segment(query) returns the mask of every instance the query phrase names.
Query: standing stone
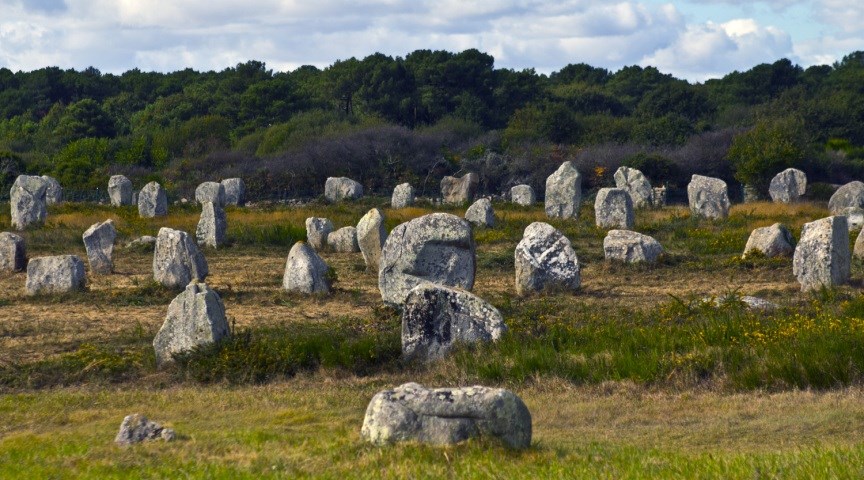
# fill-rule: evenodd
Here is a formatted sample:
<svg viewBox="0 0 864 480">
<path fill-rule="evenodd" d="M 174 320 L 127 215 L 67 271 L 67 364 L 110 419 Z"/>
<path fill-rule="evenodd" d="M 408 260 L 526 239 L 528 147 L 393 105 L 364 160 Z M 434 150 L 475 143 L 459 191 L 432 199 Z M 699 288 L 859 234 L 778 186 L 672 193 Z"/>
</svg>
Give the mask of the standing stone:
<svg viewBox="0 0 864 480">
<path fill-rule="evenodd" d="M 491 202 L 489 198 L 481 198 L 472 204 L 466 211 L 464 218 L 476 226 L 481 227 L 494 227 L 495 221 L 494 211 Z"/>
<path fill-rule="evenodd" d="M 406 208 L 413 205 L 415 200 L 415 193 L 413 187 L 408 183 L 403 183 L 396 186 L 393 191 L 391 198 L 391 208 L 396 209 Z"/>
<path fill-rule="evenodd" d="M 10 191 L 11 223 L 16 230 L 23 230 L 32 225 L 43 225 L 47 215 L 46 202 L 46 193 L 47 185 L 41 177 L 36 176 L 20 175 L 16 179 Z"/>
<path fill-rule="evenodd" d="M 22 271 L 26 266 L 26 255 L 24 239 L 18 235 L 8 232 L 2 232 L 0 235 L 0 273 Z"/>
<path fill-rule="evenodd" d="M 653 206 L 653 190 L 651 184 L 641 171 L 624 166 L 617 168 L 614 177 L 617 188 L 625 190 L 630 195 L 634 208 L 647 208 Z"/>
<path fill-rule="evenodd" d="M 803 171 L 793 168 L 789 168 L 775 175 L 770 183 L 769 190 L 769 194 L 773 202 L 782 203 L 792 203 L 796 202 L 806 193 L 807 179 L 806 175 Z"/>
<path fill-rule="evenodd" d="M 655 263 L 664 250 L 658 241 L 652 237 L 636 232 L 625 230 L 610 230 L 605 238 L 603 242 L 604 254 L 606 260 L 614 260 L 629 263 L 643 262 L 650 263 Z"/>
<path fill-rule="evenodd" d="M 730 205 L 726 183 L 720 179 L 697 175 L 693 175 L 687 188 L 689 204 L 692 215 L 702 217 L 709 219 L 727 219 Z"/>
<path fill-rule="evenodd" d="M 532 187 L 526 184 L 512 186 L 510 193 L 512 202 L 522 206 L 529 206 L 535 203 L 536 199 L 535 193 Z"/>
<path fill-rule="evenodd" d="M 227 221 L 225 211 L 219 204 L 212 202 L 207 202 L 203 204 L 202 212 L 196 230 L 196 239 L 198 244 L 214 248 L 222 247 L 226 242 Z"/>
<path fill-rule="evenodd" d="M 603 228 L 610 228 L 629 229 L 633 227 L 634 222 L 633 205 L 630 196 L 626 190 L 618 188 L 601 188 L 598 192 L 595 201 L 595 222 L 598 227 Z"/>
<path fill-rule="evenodd" d="M 114 243 L 116 236 L 116 231 L 113 220 L 109 220 L 99 223 L 93 225 L 84 232 L 83 236 L 83 240 L 87 254 L 91 272 L 98 274 L 110 274 L 113 270 L 113 263 L 112 258 Z"/>
<path fill-rule="evenodd" d="M 578 218 L 581 199 L 581 175 L 572 163 L 568 161 L 563 163 L 556 171 L 547 178 L 545 196 L 545 213 L 550 218 Z"/>
<path fill-rule="evenodd" d="M 522 449 L 530 447 L 532 435 L 532 420 L 529 410 L 518 396 L 508 390 L 477 386 L 472 387 L 427 389 L 417 383 L 406 383 L 394 389 L 377 393 L 368 405 L 361 430 L 362 439 L 377 445 L 408 441 L 440 445 L 454 444 L 476 437 L 497 439 L 509 448 Z"/>
<path fill-rule="evenodd" d="M 46 175 L 40 176 L 46 185 L 46 190 L 45 199 L 47 205 L 52 205 L 62 203 L 63 199 L 63 190 L 60 184 L 55 178 Z"/>
<path fill-rule="evenodd" d="M 471 172 L 459 177 L 446 176 L 442 178 L 440 186 L 444 204 L 461 205 L 474 199 L 479 183 L 479 176 L 475 173 Z"/>
<path fill-rule="evenodd" d="M 132 182 L 126 177 L 122 175 L 115 175 L 110 177 L 108 185 L 108 192 L 112 207 L 113 206 L 119 206 L 132 205 L 133 201 Z"/>
<path fill-rule="evenodd" d="M 169 306 L 165 321 L 153 340 L 157 368 L 173 361 L 173 355 L 177 353 L 186 352 L 200 346 L 216 342 L 230 335 L 230 332 L 223 303 L 219 295 L 205 284 L 193 282 L 186 285 L 185 290 L 172 300 Z"/>
<path fill-rule="evenodd" d="M 471 227 L 468 222 L 454 215 L 445 213 L 432 213 L 409 221 L 394 228 L 387 239 L 382 250 L 379 272 L 379 287 L 384 303 L 399 306 L 403 304 L 411 289 L 424 281 L 471 290 L 474 283 L 476 266 L 474 241 Z"/>
<path fill-rule="evenodd" d="M 853 256 L 860 259 L 864 259 L 864 229 L 857 235 L 856 240 L 854 245 Z M 0 241 L 0 245 L 2 245 L 2 241 Z"/>
<path fill-rule="evenodd" d="M 381 211 L 377 208 L 373 208 L 363 216 L 357 225 L 356 230 L 357 241 L 365 263 L 368 269 L 378 272 L 380 261 L 382 248 L 386 240 L 387 235 L 384 223 L 384 217 Z"/>
<path fill-rule="evenodd" d="M 832 215 L 842 215 L 855 211 L 860 212 L 864 207 L 864 183 L 857 181 L 853 181 L 842 186 L 833 194 L 829 201 L 829 209 Z"/>
<path fill-rule="evenodd" d="M 240 178 L 231 178 L 220 181 L 224 188 L 224 205 L 240 206 L 244 206 L 246 202 L 246 189 L 244 181 Z"/>
<path fill-rule="evenodd" d="M 442 358 L 456 343 L 474 343 L 498 340 L 507 329 L 499 311 L 490 304 L 467 291 L 425 282 L 413 288 L 407 296 L 402 314 L 402 352 L 405 359 L 420 359 L 426 361 Z"/>
<path fill-rule="evenodd" d="M 114 440 L 117 445 L 125 446 L 149 440 L 154 440 L 161 439 L 165 441 L 171 441 L 175 439 L 176 435 L 174 430 L 163 426 L 155 422 L 150 421 L 144 416 L 140 414 L 134 414 L 124 417 L 119 430 Z"/>
<path fill-rule="evenodd" d="M 167 205 L 167 196 L 164 190 L 158 182 L 153 181 L 144 186 L 140 192 L 137 201 L 139 216 L 143 218 L 150 218 L 167 215 L 168 208 Z"/>
<path fill-rule="evenodd" d="M 154 280 L 169 288 L 182 288 L 189 284 L 192 280 L 203 281 L 209 273 L 206 259 L 186 232 L 163 227 L 158 232 L 153 261 L 153 270 Z"/>
<path fill-rule="evenodd" d="M 338 253 L 355 253 L 360 252 L 360 248 L 358 244 L 356 227 L 352 226 L 345 226 L 329 234 L 327 238 L 327 243 L 331 250 Z"/>
<path fill-rule="evenodd" d="M 847 283 L 850 275 L 850 258 L 848 228 L 845 216 L 833 216 L 807 223 L 802 227 L 801 238 L 795 250 L 793 258 L 793 272 L 801 285 L 802 291 L 818 290 L 823 287 L 831 287 Z"/>
<path fill-rule="evenodd" d="M 325 198 L 331 202 L 339 202 L 345 200 L 354 200 L 363 196 L 363 188 L 361 184 L 347 177 L 328 177 L 325 183 Z"/>
<path fill-rule="evenodd" d="M 307 243 L 297 241 L 290 251 L 287 259 L 283 279 L 283 288 L 287 291 L 309 294 L 316 293 L 329 293 L 331 288 L 327 273 L 330 269 L 321 257 Z"/>
<path fill-rule="evenodd" d="M 329 235 L 334 229 L 332 222 L 328 218 L 310 217 L 305 220 L 307 236 L 307 241 L 310 246 L 318 251 L 322 250 L 328 245 L 327 240 Z"/>
<path fill-rule="evenodd" d="M 760 252 L 766 257 L 787 256 L 791 256 L 794 251 L 792 235 L 786 226 L 780 223 L 776 223 L 770 226 L 758 228 L 753 230 L 746 244 L 742 258 L 745 258 L 753 252 Z"/>
<path fill-rule="evenodd" d="M 667 189 L 664 185 L 664 187 L 654 187 L 652 190 L 652 206 L 655 208 L 662 208 L 666 206 L 667 196 Z"/>
<path fill-rule="evenodd" d="M 78 256 L 71 255 L 39 257 L 30 259 L 27 266 L 26 295 L 49 294 L 60 294 L 83 289 L 85 285 L 85 273 L 84 264 Z"/>
<path fill-rule="evenodd" d="M 573 291 L 578 290 L 581 284 L 580 267 L 577 256 L 569 240 L 559 231 L 547 223 L 539 222 L 534 222 L 525 229 L 523 237 L 515 249 L 515 274 L 517 294 L 524 295 L 530 292 L 540 292 L 546 290 L 556 290 Z"/>
<path fill-rule="evenodd" d="M 207 203 L 213 203 L 216 205 L 221 207 L 225 205 L 225 188 L 221 183 L 209 181 L 199 184 L 195 191 L 195 199 L 198 204 L 202 206 Z"/>
</svg>

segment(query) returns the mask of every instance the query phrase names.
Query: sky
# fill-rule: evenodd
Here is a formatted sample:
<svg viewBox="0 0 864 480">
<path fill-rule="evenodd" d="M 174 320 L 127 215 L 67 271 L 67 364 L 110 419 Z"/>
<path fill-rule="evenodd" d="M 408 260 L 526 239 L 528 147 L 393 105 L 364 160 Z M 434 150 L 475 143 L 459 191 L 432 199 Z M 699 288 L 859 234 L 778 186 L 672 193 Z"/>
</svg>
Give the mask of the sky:
<svg viewBox="0 0 864 480">
<path fill-rule="evenodd" d="M 338 59 L 361 58 L 376 52 L 402 57 L 416 49 L 460 51 L 472 48 L 494 55 L 496 68 L 531 69 L 547 74 L 571 63 L 585 63 L 614 71 L 629 65 L 654 66 L 664 72 L 696 83 L 785 58 L 804 67 L 831 63 L 856 50 L 864 50 L 864 0 L 688 0 L 684 1 L 546 0 L 373 0 L 352 2 L 331 0 L 0 0 L 0 67 L 27 71 L 49 66 L 82 69 L 92 66 L 103 72 L 120 73 L 135 67 L 145 71 L 221 70 L 249 60 L 265 61 L 269 70 L 286 71 L 310 64 L 323 68 Z"/>
</svg>

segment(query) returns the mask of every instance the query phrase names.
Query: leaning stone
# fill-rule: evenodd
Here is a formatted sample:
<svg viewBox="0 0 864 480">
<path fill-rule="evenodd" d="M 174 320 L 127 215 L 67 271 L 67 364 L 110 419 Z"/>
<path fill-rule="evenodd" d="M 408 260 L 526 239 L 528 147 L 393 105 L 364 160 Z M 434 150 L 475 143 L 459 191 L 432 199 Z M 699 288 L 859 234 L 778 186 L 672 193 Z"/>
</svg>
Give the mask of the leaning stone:
<svg viewBox="0 0 864 480">
<path fill-rule="evenodd" d="M 158 234 L 153 259 L 153 270 L 154 280 L 169 288 L 181 288 L 187 286 L 192 280 L 203 281 L 208 274 L 208 266 L 204 256 L 186 232 L 162 227 Z"/>
<path fill-rule="evenodd" d="M 167 203 L 167 196 L 164 190 L 158 182 L 153 181 L 144 186 L 138 195 L 137 203 L 140 218 L 150 218 L 167 215 L 168 210 Z"/>
<path fill-rule="evenodd" d="M 655 263 L 664 250 L 659 242 L 652 237 L 636 232 L 625 230 L 610 230 L 603 241 L 604 255 L 607 260 L 614 260 L 629 263 L 643 262 L 650 263 Z"/>
<path fill-rule="evenodd" d="M 578 218 L 581 199 L 581 175 L 572 163 L 568 161 L 563 163 L 556 171 L 547 178 L 545 196 L 545 213 L 550 218 Z"/>
<path fill-rule="evenodd" d="M 327 238 L 328 245 L 332 251 L 339 253 L 356 253 L 361 251 L 357 240 L 357 231 L 356 227 L 350 226 L 345 226 L 329 234 Z"/>
<path fill-rule="evenodd" d="M 853 181 L 842 186 L 833 194 L 829 201 L 829 209 L 832 215 L 842 215 L 846 213 L 848 208 L 864 209 L 864 184 L 860 181 Z"/>
<path fill-rule="evenodd" d="M 415 198 L 415 193 L 413 187 L 408 183 L 404 183 L 396 186 L 393 191 L 391 199 L 391 208 L 396 209 L 405 208 L 414 204 Z"/>
<path fill-rule="evenodd" d="M 46 185 L 45 200 L 47 205 L 52 205 L 62 203 L 63 199 L 63 190 L 60 184 L 55 178 L 46 175 L 40 176 Z"/>
<path fill-rule="evenodd" d="M 113 262 L 112 258 L 114 243 L 116 236 L 116 231 L 113 220 L 108 220 L 93 225 L 85 231 L 82 237 L 86 250 L 91 272 L 98 274 L 110 274 L 113 270 Z"/>
<path fill-rule="evenodd" d="M 357 243 L 362 254 L 367 268 L 377 272 L 380 264 L 381 251 L 387 237 L 384 221 L 384 217 L 381 211 L 377 208 L 373 208 L 363 216 L 357 225 L 356 230 Z"/>
<path fill-rule="evenodd" d="M 307 236 L 307 243 L 313 248 L 320 251 L 324 249 L 327 245 L 328 236 L 330 235 L 334 228 L 332 223 L 328 218 L 310 217 L 305 220 Z"/>
<path fill-rule="evenodd" d="M 817 290 L 823 287 L 831 287 L 847 283 L 850 275 L 850 258 L 848 229 L 845 216 L 833 216 L 807 223 L 802 227 L 801 238 L 795 249 L 793 260 L 793 272 L 801 285 L 802 291 Z"/>
<path fill-rule="evenodd" d="M 246 202 L 246 189 L 244 181 L 240 178 L 228 178 L 230 179 L 225 179 L 220 182 L 223 186 L 225 191 L 224 198 L 224 205 L 240 206 L 244 206 Z"/>
<path fill-rule="evenodd" d="M 188 284 L 183 292 L 173 299 L 169 306 L 165 321 L 153 340 L 157 367 L 173 361 L 173 355 L 178 353 L 187 352 L 197 347 L 216 342 L 230 335 L 230 333 L 223 303 L 218 294 L 203 283 L 192 282 Z"/>
<path fill-rule="evenodd" d="M 476 226 L 481 227 L 494 227 L 495 221 L 494 211 L 490 199 L 486 198 L 481 198 L 472 204 L 466 211 L 464 218 Z"/>
<path fill-rule="evenodd" d="M 380 392 L 373 397 L 366 411 L 361 432 L 362 439 L 377 445 L 409 441 L 441 445 L 454 444 L 476 437 L 497 439 L 509 448 L 522 449 L 531 446 L 532 422 L 530 413 L 522 400 L 511 391 L 480 386 L 456 388 L 427 389 L 417 383 L 406 383 L 394 389 Z"/>
<path fill-rule="evenodd" d="M 174 430 L 165 427 L 155 422 L 149 421 L 145 416 L 136 413 L 125 417 L 122 422 L 114 441 L 117 445 L 125 446 L 145 441 L 160 439 L 166 441 L 171 441 L 176 438 L 176 434 Z"/>
<path fill-rule="evenodd" d="M 361 184 L 347 177 L 328 177 L 325 183 L 325 198 L 331 202 L 339 202 L 345 200 L 354 200 L 363 196 L 363 188 Z"/>
<path fill-rule="evenodd" d="M 776 223 L 770 226 L 758 228 L 753 230 L 746 244 L 742 258 L 746 258 L 752 252 L 759 252 L 766 257 L 787 256 L 791 256 L 794 251 L 794 241 L 790 232 L 786 226 L 780 223 Z"/>
<path fill-rule="evenodd" d="M 475 173 L 471 172 L 460 177 L 444 176 L 440 184 L 443 201 L 446 204 L 450 204 L 461 205 L 474 199 L 479 183 L 479 176 Z"/>
<path fill-rule="evenodd" d="M 31 258 L 27 266 L 26 295 L 49 294 L 60 294 L 83 289 L 85 285 L 85 273 L 84 264 L 78 256 L 72 255 L 54 256 Z"/>
<path fill-rule="evenodd" d="M 290 251 L 287 260 L 283 277 L 283 288 L 287 291 L 309 294 L 316 293 L 329 293 L 331 286 L 327 275 L 329 267 L 309 245 L 303 242 L 297 242 Z"/>
<path fill-rule="evenodd" d="M 16 179 L 10 191 L 11 223 L 16 230 L 23 230 L 32 225 L 43 225 L 47 216 L 46 201 L 46 193 L 47 185 L 41 177 L 36 176 L 20 175 Z"/>
<path fill-rule="evenodd" d="M 24 239 L 16 234 L 8 232 L 2 232 L 0 235 L 0 273 L 7 272 L 15 272 L 24 270 L 26 266 L 26 255 Z"/>
<path fill-rule="evenodd" d="M 624 166 L 617 168 L 614 177 L 617 188 L 625 190 L 630 195 L 634 208 L 647 208 L 652 206 L 653 202 L 653 190 L 651 184 L 641 171 Z"/>
<path fill-rule="evenodd" d="M 652 190 L 652 206 L 655 208 L 662 208 L 666 206 L 667 198 L 667 189 L 664 185 L 664 187 L 654 187 Z"/>
<path fill-rule="evenodd" d="M 792 168 L 788 168 L 774 176 L 771 181 L 769 187 L 769 194 L 773 202 L 784 203 L 793 203 L 798 201 L 806 193 L 807 179 L 806 174 L 800 170 Z"/>
<path fill-rule="evenodd" d="M 210 202 L 203 203 L 202 211 L 196 231 L 196 239 L 198 244 L 214 248 L 222 247 L 226 242 L 227 221 L 225 211 L 220 204 Z"/>
<path fill-rule="evenodd" d="M 112 206 L 118 206 L 133 205 L 133 194 L 131 181 L 126 177 L 122 175 L 115 175 L 110 177 L 108 185 L 108 192 Z"/>
<path fill-rule="evenodd" d="M 195 202 L 202 206 L 207 203 L 213 203 L 220 207 L 225 205 L 225 188 L 221 183 L 209 181 L 199 184 L 195 191 Z"/>
<path fill-rule="evenodd" d="M 530 206 L 536 202 L 536 196 L 532 186 L 525 184 L 513 186 L 510 191 L 511 201 L 514 203 L 523 206 Z"/>
<path fill-rule="evenodd" d="M 626 190 L 617 188 L 601 188 L 598 192 L 595 201 L 595 222 L 598 227 L 603 228 L 613 228 L 628 229 L 633 227 L 634 222 L 633 205 L 630 197 Z"/>
<path fill-rule="evenodd" d="M 392 230 L 383 247 L 379 271 L 379 288 L 383 301 L 391 305 L 401 306 L 411 289 L 425 281 L 469 290 L 473 287 L 476 267 L 474 239 L 470 223 L 454 215 L 445 213 L 432 213 L 409 221 L 398 226 Z"/>
<path fill-rule="evenodd" d="M 578 259 L 569 240 L 559 231 L 550 225 L 542 222 L 534 222 L 525 229 L 523 237 L 515 249 L 515 273 L 517 294 L 522 295 L 531 292 L 539 292 L 545 290 L 556 290 L 573 291 L 578 290 L 581 284 L 580 267 Z"/>
<path fill-rule="evenodd" d="M 726 183 L 720 179 L 697 175 L 693 175 L 687 188 L 689 204 L 691 212 L 694 216 L 703 217 L 709 219 L 726 219 L 728 215 L 730 205 Z"/>
</svg>

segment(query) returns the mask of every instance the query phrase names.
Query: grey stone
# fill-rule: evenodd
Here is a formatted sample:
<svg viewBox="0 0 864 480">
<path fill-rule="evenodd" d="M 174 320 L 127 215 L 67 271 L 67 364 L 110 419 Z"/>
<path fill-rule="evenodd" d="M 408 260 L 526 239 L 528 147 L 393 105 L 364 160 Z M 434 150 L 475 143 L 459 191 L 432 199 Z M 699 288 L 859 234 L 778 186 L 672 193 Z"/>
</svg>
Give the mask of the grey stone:
<svg viewBox="0 0 864 480">
<path fill-rule="evenodd" d="M 508 390 L 477 386 L 469 387 L 428 389 L 416 383 L 407 383 L 394 389 L 380 392 L 373 397 L 366 411 L 361 432 L 362 439 L 377 445 L 409 441 L 441 445 L 454 444 L 475 437 L 496 438 L 509 448 L 522 449 L 530 446 L 532 435 L 532 420 L 529 410 L 518 396 Z"/>
<path fill-rule="evenodd" d="M 209 273 L 206 259 L 197 246 L 186 232 L 162 227 L 158 234 L 153 259 L 153 270 L 154 280 L 169 288 L 182 288 L 188 285 L 192 280 L 203 281 Z"/>
<path fill-rule="evenodd" d="M 530 206 L 536 202 L 536 196 L 534 190 L 530 185 L 524 184 L 512 187 L 510 192 L 511 200 L 514 203 L 523 206 Z"/>
<path fill-rule="evenodd" d="M 43 225 L 47 216 L 46 197 L 47 183 L 39 176 L 19 175 L 16 179 L 10 191 L 11 225 L 17 230 L 23 230 L 32 225 Z"/>
<path fill-rule="evenodd" d="M 723 180 L 715 178 L 697 175 L 693 175 L 687 188 L 689 204 L 692 215 L 709 219 L 726 219 L 728 215 L 730 205 L 727 186 Z"/>
<path fill-rule="evenodd" d="M 332 251 L 339 253 L 355 253 L 360 252 L 360 249 L 357 238 L 357 229 L 353 226 L 345 226 L 329 234 L 327 238 L 327 244 Z"/>
<path fill-rule="evenodd" d="M 192 282 L 170 303 L 165 320 L 153 341 L 156 358 L 157 367 L 173 361 L 172 356 L 177 353 L 186 352 L 200 346 L 216 342 L 229 336 L 230 332 L 222 300 L 216 292 L 203 283 Z"/>
<path fill-rule="evenodd" d="M 46 185 L 45 200 L 47 205 L 52 205 L 62 203 L 63 199 L 63 190 L 60 184 L 55 178 L 46 175 L 40 176 Z"/>
<path fill-rule="evenodd" d="M 640 170 L 623 166 L 617 169 L 614 175 L 617 188 L 625 190 L 630 195 L 634 208 L 647 208 L 653 206 L 653 190 L 651 184 Z"/>
<path fill-rule="evenodd" d="M 806 223 L 802 228 L 801 237 L 793 255 L 793 272 L 801 285 L 802 291 L 817 290 L 823 287 L 830 287 L 847 283 L 850 275 L 850 257 L 848 231 L 845 216 L 833 216 Z"/>
<path fill-rule="evenodd" d="M 225 211 L 220 204 L 209 202 L 203 203 L 202 212 L 196 230 L 196 239 L 198 244 L 214 248 L 224 246 L 226 242 L 227 220 Z"/>
<path fill-rule="evenodd" d="M 559 231 L 547 223 L 539 222 L 534 222 L 525 229 L 523 237 L 515 249 L 515 273 L 517 294 L 522 295 L 531 292 L 539 292 L 545 290 L 556 290 L 573 291 L 578 290 L 581 284 L 580 267 L 577 256 L 569 240 Z"/>
<path fill-rule="evenodd" d="M 864 259 L 864 230 L 861 230 L 857 236 L 854 244 L 853 255 L 857 258 Z"/>
<path fill-rule="evenodd" d="M 167 195 L 164 190 L 158 182 L 153 181 L 144 186 L 138 195 L 137 201 L 139 216 L 143 218 L 150 218 L 167 215 L 168 211 L 167 200 Z"/>
<path fill-rule="evenodd" d="M 664 187 L 654 187 L 652 190 L 652 206 L 655 208 L 662 208 L 666 206 L 667 198 L 667 189 L 664 185 Z"/>
<path fill-rule="evenodd" d="M 853 207 L 849 207 L 842 210 L 841 215 L 846 216 L 847 220 L 847 224 L 850 232 L 855 231 L 861 230 L 864 225 L 864 208 Z"/>
<path fill-rule="evenodd" d="M 379 289 L 385 302 L 391 305 L 402 305 L 411 289 L 425 281 L 469 290 L 473 287 L 476 267 L 474 238 L 470 224 L 465 220 L 451 214 L 443 213 L 433 213 L 405 222 L 392 230 L 383 247 L 379 271 Z"/>
<path fill-rule="evenodd" d="M 305 220 L 307 236 L 307 241 L 310 246 L 317 250 L 323 250 L 327 245 L 328 236 L 333 232 L 334 228 L 332 223 L 328 218 L 310 217 Z"/>
<path fill-rule="evenodd" d="M 85 285 L 85 271 L 84 264 L 78 256 L 72 255 L 39 257 L 30 259 L 27 266 L 26 295 L 49 294 L 57 294 L 70 292 L 83 289 Z"/>
<path fill-rule="evenodd" d="M 466 211 L 464 218 L 476 226 L 481 227 L 494 227 L 495 223 L 495 217 L 493 208 L 490 199 L 486 198 L 481 198 L 474 202 Z"/>
<path fill-rule="evenodd" d="M 802 196 L 806 193 L 807 179 L 806 175 L 803 171 L 793 168 L 789 168 L 775 175 L 771 181 L 769 187 L 769 194 L 773 202 L 784 203 L 793 203 L 799 201 Z"/>
<path fill-rule="evenodd" d="M 225 196 L 226 198 L 225 188 L 221 183 L 209 181 L 198 185 L 195 191 L 195 202 L 202 206 L 208 203 L 213 203 L 216 205 L 221 207 L 225 205 Z"/>
<path fill-rule="evenodd" d="M 135 414 L 127 415 L 123 420 L 114 441 L 117 445 L 125 446 L 150 440 L 155 440 L 160 439 L 166 441 L 173 441 L 176 437 L 175 430 L 164 427 L 158 423 L 150 421 L 143 415 Z"/>
<path fill-rule="evenodd" d="M 415 200 L 415 193 L 413 187 L 408 183 L 404 183 L 396 186 L 393 191 L 391 199 L 391 208 L 396 209 L 406 208 L 413 205 Z"/>
<path fill-rule="evenodd" d="M 774 303 L 758 297 L 750 296 L 745 296 L 729 295 L 719 297 L 703 298 L 703 302 L 711 304 L 718 307 L 722 307 L 726 305 L 737 303 L 742 303 L 747 310 L 759 310 L 764 311 L 778 309 L 778 305 Z"/>
<path fill-rule="evenodd" d="M 780 223 L 776 223 L 768 227 L 757 228 L 753 230 L 746 244 L 742 258 L 746 258 L 753 251 L 759 252 L 766 257 L 787 256 L 792 256 L 794 249 L 793 245 L 794 241 L 790 232 L 786 226 Z"/>
<path fill-rule="evenodd" d="M 475 173 L 471 172 L 459 177 L 446 176 L 442 178 L 440 186 L 443 202 L 446 204 L 460 205 L 472 201 L 476 193 L 479 183 L 479 176 Z"/>
<path fill-rule="evenodd" d="M 328 177 L 325 183 L 325 198 L 331 202 L 339 202 L 345 200 L 354 200 L 362 197 L 364 192 L 361 184 L 347 177 Z"/>
<path fill-rule="evenodd" d="M 133 240 L 126 244 L 126 248 L 133 247 L 139 245 L 151 245 L 155 247 L 156 241 L 157 241 L 156 237 L 151 236 L 147 235 L 144 235 Z"/>
<path fill-rule="evenodd" d="M 108 192 L 112 206 L 120 206 L 133 205 L 133 199 L 132 182 L 126 177 L 122 175 L 115 175 L 110 177 L 108 185 Z"/>
<path fill-rule="evenodd" d="M 545 194 L 545 213 L 550 218 L 578 218 L 581 201 L 581 176 L 571 161 L 566 161 L 556 171 L 547 178 Z"/>
<path fill-rule="evenodd" d="M 290 251 L 286 263 L 283 279 L 283 288 L 287 291 L 309 294 L 316 293 L 329 293 L 331 286 L 327 274 L 330 269 L 310 245 L 303 242 L 297 242 Z"/>
<path fill-rule="evenodd" d="M 230 178 L 222 180 L 220 183 L 224 186 L 224 205 L 240 206 L 244 206 L 246 202 L 246 189 L 244 181 L 240 178 Z"/>
<path fill-rule="evenodd" d="M 629 263 L 643 262 L 650 263 L 655 263 L 664 250 L 659 242 L 652 237 L 640 233 L 627 230 L 610 230 L 607 234 L 603 241 L 604 255 L 607 260 L 614 260 Z"/>
<path fill-rule="evenodd" d="M 833 194 L 829 201 L 828 207 L 832 215 L 843 215 L 848 213 L 850 208 L 860 211 L 864 208 L 864 183 L 857 181 L 853 181 L 842 186 Z"/>
<path fill-rule="evenodd" d="M 377 272 L 379 268 L 381 255 L 381 251 L 386 240 L 387 234 L 384 223 L 384 216 L 379 209 L 373 208 L 363 216 L 357 225 L 356 230 L 357 243 L 362 254 L 367 268 Z"/>
<path fill-rule="evenodd" d="M 26 252 L 24 239 L 20 236 L 16 234 L 8 232 L 2 232 L 0 235 L 0 273 L 7 272 L 15 272 L 24 270 L 26 266 Z"/>
<path fill-rule="evenodd" d="M 634 222 L 633 205 L 630 197 L 626 190 L 617 188 L 601 188 L 597 193 L 594 206 L 595 210 L 595 222 L 598 227 L 603 228 L 613 228 L 628 229 L 633 227 Z"/>
<path fill-rule="evenodd" d="M 94 274 L 110 274 L 113 270 L 113 262 L 112 257 L 116 232 L 113 220 L 108 220 L 95 224 L 86 230 L 82 236 L 91 270 Z"/>
</svg>

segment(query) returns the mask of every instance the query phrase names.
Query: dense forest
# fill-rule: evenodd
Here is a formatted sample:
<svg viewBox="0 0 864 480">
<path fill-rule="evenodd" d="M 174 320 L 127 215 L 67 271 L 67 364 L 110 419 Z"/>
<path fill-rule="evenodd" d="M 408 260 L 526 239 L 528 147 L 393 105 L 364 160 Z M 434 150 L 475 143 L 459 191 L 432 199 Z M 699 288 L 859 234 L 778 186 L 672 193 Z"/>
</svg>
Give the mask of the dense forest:
<svg viewBox="0 0 864 480">
<path fill-rule="evenodd" d="M 829 185 L 864 177 L 864 51 L 853 52 L 834 64 L 802 68 L 785 59 L 696 85 L 648 67 L 630 66 L 614 72 L 580 63 L 569 65 L 549 75 L 495 68 L 492 56 L 474 49 L 458 52 L 419 50 L 397 58 L 379 54 L 339 61 L 324 69 L 306 65 L 290 72 L 274 72 L 257 60 L 220 71 L 159 73 L 130 70 L 121 75 L 105 74 L 93 67 L 80 71 L 50 67 L 24 73 L 0 67 L 0 180 L 3 196 L 19 173 L 53 175 L 70 192 L 104 191 L 109 175 L 123 173 L 139 187 L 151 179 L 161 181 L 173 196 L 186 195 L 200 181 L 236 176 L 245 178 L 251 199 L 320 195 L 326 176 L 346 175 L 356 179 L 371 191 L 386 194 L 397 182 L 410 181 L 424 194 L 434 194 L 441 176 L 471 170 L 481 174 L 481 190 L 494 195 L 518 183 L 531 183 L 542 192 L 543 179 L 564 160 L 574 160 L 584 176 L 583 189 L 608 184 L 617 165 L 638 166 L 656 183 L 681 188 L 695 171 L 764 190 L 772 175 L 788 165 L 803 169 L 814 183 L 813 196 L 830 190 Z"/>
</svg>

